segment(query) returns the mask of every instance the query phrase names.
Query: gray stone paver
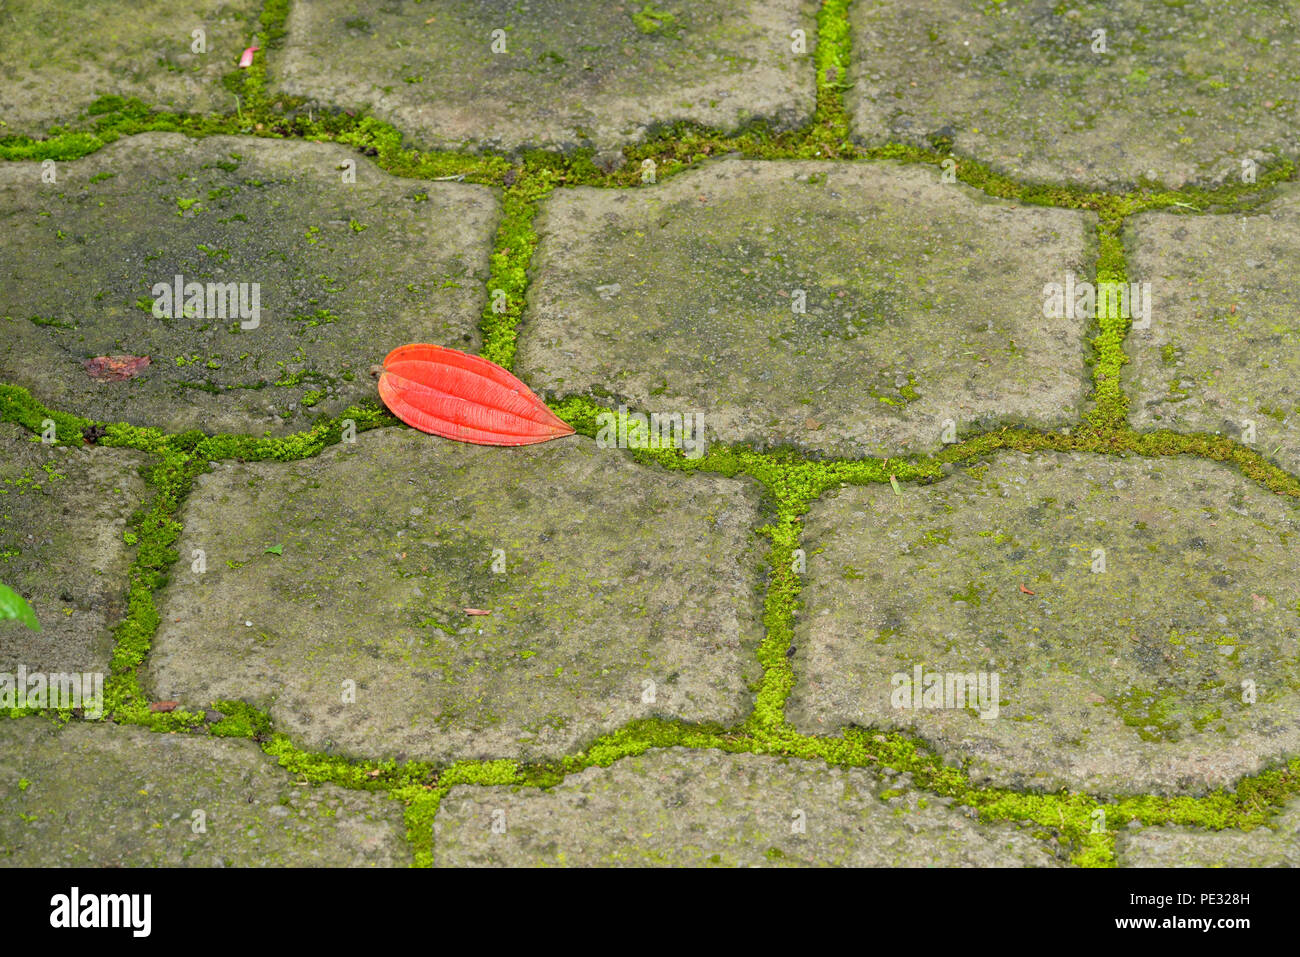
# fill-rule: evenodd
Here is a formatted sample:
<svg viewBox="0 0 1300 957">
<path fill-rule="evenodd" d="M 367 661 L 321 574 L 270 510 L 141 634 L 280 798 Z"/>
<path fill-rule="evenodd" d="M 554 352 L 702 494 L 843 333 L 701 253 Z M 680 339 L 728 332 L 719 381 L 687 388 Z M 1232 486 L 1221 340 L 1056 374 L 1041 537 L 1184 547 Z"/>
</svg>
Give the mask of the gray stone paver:
<svg viewBox="0 0 1300 957">
<path fill-rule="evenodd" d="M 349 0 L 317 0 L 292 6 L 286 50 L 272 63 L 279 89 L 321 104 L 367 108 L 422 144 L 516 150 L 522 147 L 615 147 L 642 139 L 647 132 L 683 119 L 727 129 L 759 118 L 784 129 L 809 121 L 816 101 L 812 59 L 816 4 L 807 0 L 728 0 L 706 4 L 614 4 L 593 0 L 560 4 L 451 1 L 359 6 Z M 793 53 L 791 32 L 801 28 L 809 39 L 807 53 Z M 495 30 L 503 30 L 504 52 L 494 53 Z"/>
<path fill-rule="evenodd" d="M 148 458 L 131 450 L 55 447 L 32 441 L 32 434 L 15 425 L 0 422 L 0 580 L 26 598 L 42 628 L 37 633 L 13 621 L 0 622 L 0 673 L 15 674 L 21 665 L 30 673 L 107 673 L 112 644 L 112 629 L 124 614 L 131 549 L 124 540 L 130 515 L 145 501 L 144 483 L 137 471 Z"/>
<path fill-rule="evenodd" d="M 222 76 L 235 70 L 242 51 L 251 39 L 262 4 L 257 0 L 132 0 L 130 4 L 7 0 L 4 10 L 4 28 L 0 33 L 0 137 L 16 134 L 43 136 L 54 123 L 73 123 L 101 96 L 135 96 L 152 107 L 185 112 L 234 111 L 235 97 L 220 84 Z M 194 30 L 203 29 L 206 53 L 194 52 Z"/>
<path fill-rule="evenodd" d="M 263 866 L 410 866 L 401 805 L 381 794 L 346 790 L 335 785 L 299 786 L 252 742 L 157 734 L 144 729 L 75 722 L 60 729 L 42 718 L 0 721 L 0 866 L 44 867 Z"/>
<path fill-rule="evenodd" d="M 890 778 L 871 770 L 834 768 L 815 762 L 674 748 L 625 759 L 608 768 L 593 767 L 548 790 L 471 787 L 455 788 L 444 798 L 435 825 L 435 864 L 441 866 L 876 866 L 899 867 L 974 866 L 1059 866 L 1059 845 L 1007 824 L 982 825 L 949 801 L 911 791 L 907 774 Z"/>
<path fill-rule="evenodd" d="M 976 423 L 1013 422 L 1062 427 L 1077 419 L 1086 388 L 1083 319 L 1043 319 L 1043 285 L 1091 270 L 1093 214 L 996 202 L 916 166 L 723 160 L 657 185 L 628 190 L 569 189 L 543 203 L 529 307 L 521 327 L 516 371 L 531 385 L 553 394 L 588 394 L 645 411 L 699 411 L 715 436 L 728 441 L 793 444 L 805 449 L 856 456 L 938 450 L 950 421 L 953 433 Z M 799 289 L 806 298 L 806 313 L 794 311 Z"/>
<path fill-rule="evenodd" d="M 1296 155 L 1300 147 L 1300 115 L 1295 94 L 1300 78 L 1295 52 L 1300 26 L 1294 4 L 1228 2 L 1145 3 L 1140 0 L 969 2 L 965 0 L 883 0 L 851 5 L 854 61 L 846 99 L 857 138 L 870 144 L 896 140 L 923 146 L 947 137 L 959 154 L 975 158 L 1019 178 L 1123 189 L 1156 181 L 1174 187 L 1187 183 L 1214 184 L 1239 178 L 1245 158 L 1261 164 Z M 1093 53 L 1096 30 L 1105 30 L 1106 53 Z"/>
<path fill-rule="evenodd" d="M 1121 831 L 1116 840 L 1116 858 L 1121 867 L 1221 867 L 1244 868 L 1267 867 L 1300 867 L 1300 801 L 1293 800 L 1266 826 L 1249 831 L 1233 830 L 1212 831 L 1173 826 L 1157 826 Z"/>
<path fill-rule="evenodd" d="M 158 696 L 205 708 L 214 699 L 237 698 L 268 709 L 275 723 L 311 748 L 366 756 L 555 758 L 633 718 L 657 715 L 734 723 L 749 711 L 759 631 L 761 556 L 751 534 L 759 519 L 757 486 L 747 481 L 655 471 L 581 437 L 515 450 L 460 445 L 407 430 L 386 428 L 297 463 L 222 464 L 198 480 L 184 511 L 180 553 L 205 550 L 208 570 L 201 576 L 178 566 L 158 603 L 163 621 L 150 656 L 151 684 Z M 356 703 L 342 703 L 344 681 L 356 682 Z M 470 617 L 465 608 L 492 612 Z M 283 555 L 264 553 L 280 543 Z"/>
<path fill-rule="evenodd" d="M 1218 433 L 1246 442 L 1293 473 L 1300 471 L 1300 311 L 1296 306 L 1300 291 L 1294 263 L 1300 255 L 1300 189 L 1289 185 L 1277 200 L 1249 215 L 1183 216 L 1149 213 L 1133 217 L 1126 234 L 1134 277 L 1151 283 L 1154 302 L 1150 328 L 1133 330 L 1125 346 L 1132 361 L 1126 368 L 1123 383 L 1131 399 L 1130 422 L 1140 431 L 1156 429 Z M 1253 442 L 1247 429 L 1254 422 Z"/>
<path fill-rule="evenodd" d="M 1113 793 L 1202 793 L 1294 753 L 1300 745 L 1297 654 L 1300 506 L 1264 491 L 1228 467 L 1200 460 L 1004 454 L 993 462 L 897 496 L 887 487 L 847 488 L 818 500 L 805 523 L 809 568 L 795 634 L 797 683 L 788 709 L 795 726 L 808 733 L 832 733 L 845 724 L 906 728 L 929 740 L 946 758 L 971 761 L 973 779 L 1007 785 Z M 926 673 L 997 673 L 1001 702 L 999 709 L 894 707 L 895 675 L 914 676 L 918 666 Z M 1257 701 L 1246 703 L 1244 682 L 1252 682 Z M 1106 570 L 1093 572 L 1101 548 Z"/>
<path fill-rule="evenodd" d="M 498 205 L 487 187 L 395 178 L 341 145 L 234 137 L 191 138 L 155 132 L 121 140 L 80 161 L 59 165 L 57 184 L 41 184 L 39 163 L 0 165 L 0 223 L 6 236 L 0 260 L 0 380 L 25 387 L 50 407 L 110 421 L 124 420 L 165 430 L 281 434 L 307 428 L 318 414 L 334 415 L 375 392 L 368 370 L 398 344 L 423 340 L 475 349 Z M 234 316 L 156 318 L 151 312 L 154 284 L 173 284 L 177 273 L 188 283 L 237 283 L 258 284 L 258 326 Z M 90 357 L 115 354 L 148 355 L 153 362 L 129 382 L 94 382 L 81 364 Z M 346 162 L 355 162 L 356 183 L 343 183 Z"/>
</svg>

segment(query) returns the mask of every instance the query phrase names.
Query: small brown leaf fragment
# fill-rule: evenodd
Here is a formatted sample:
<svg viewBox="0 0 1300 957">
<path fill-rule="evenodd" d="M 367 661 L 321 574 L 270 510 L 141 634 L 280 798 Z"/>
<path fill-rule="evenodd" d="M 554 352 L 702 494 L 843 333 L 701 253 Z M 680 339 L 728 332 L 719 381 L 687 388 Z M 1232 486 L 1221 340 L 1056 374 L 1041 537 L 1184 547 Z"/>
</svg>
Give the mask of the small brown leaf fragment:
<svg viewBox="0 0 1300 957">
<path fill-rule="evenodd" d="M 490 610 L 475 608 L 464 608 L 464 614 L 472 616 L 484 616 L 492 614 Z"/>
<path fill-rule="evenodd" d="M 169 712 L 174 710 L 180 703 L 174 700 L 167 700 L 165 701 L 152 702 L 149 707 L 150 711 L 155 713 L 162 712 Z"/>
<path fill-rule="evenodd" d="M 102 381 L 121 381 L 134 377 L 152 362 L 149 356 L 114 355 L 96 357 L 83 361 L 83 367 L 92 378 Z"/>
<path fill-rule="evenodd" d="M 1030 595 L 1035 595 L 1035 593 L 1029 589 L 1021 582 L 1019 585 L 1019 591 L 1025 594 Z"/>
<path fill-rule="evenodd" d="M 810 430 L 820 430 L 822 423 L 814 418 L 810 417 L 805 419 L 805 427 Z"/>
</svg>

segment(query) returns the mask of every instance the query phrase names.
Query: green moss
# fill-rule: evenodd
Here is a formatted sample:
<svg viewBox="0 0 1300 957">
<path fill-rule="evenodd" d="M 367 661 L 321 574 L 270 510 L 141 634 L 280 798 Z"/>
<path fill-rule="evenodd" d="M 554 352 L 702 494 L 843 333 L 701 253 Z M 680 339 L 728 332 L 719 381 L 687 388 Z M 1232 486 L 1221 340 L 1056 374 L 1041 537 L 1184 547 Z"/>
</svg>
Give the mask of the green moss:
<svg viewBox="0 0 1300 957">
<path fill-rule="evenodd" d="M 645 4 L 638 10 L 632 11 L 632 18 L 638 31 L 647 35 L 675 33 L 678 28 L 676 18 L 671 12 L 658 8 L 652 4 Z"/>
</svg>

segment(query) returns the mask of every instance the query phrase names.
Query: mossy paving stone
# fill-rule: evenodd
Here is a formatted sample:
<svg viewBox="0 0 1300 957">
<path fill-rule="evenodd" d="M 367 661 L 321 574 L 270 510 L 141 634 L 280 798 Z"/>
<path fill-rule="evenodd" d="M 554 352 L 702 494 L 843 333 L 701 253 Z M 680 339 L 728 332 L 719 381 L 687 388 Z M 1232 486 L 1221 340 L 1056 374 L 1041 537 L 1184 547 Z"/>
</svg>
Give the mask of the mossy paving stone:
<svg viewBox="0 0 1300 957">
<path fill-rule="evenodd" d="M 178 134 L 154 133 L 123 139 L 76 163 L 59 164 L 57 184 L 41 184 L 39 163 L 0 165 L 0 276 L 0 380 L 26 387 L 45 405 L 101 420 L 120 420 L 164 429 L 281 434 L 307 428 L 318 414 L 334 415 L 375 391 L 368 369 L 396 345 L 422 340 L 470 350 L 478 346 L 477 320 L 483 306 L 497 205 L 488 187 L 394 178 L 340 145 L 230 137 L 191 140 Z M 260 325 L 243 329 L 239 318 L 154 318 L 152 286 L 172 283 L 178 273 L 188 282 L 260 284 Z M 149 355 L 153 363 L 129 381 L 94 382 L 81 365 L 86 358 L 108 354 Z M 356 183 L 345 183 L 340 165 L 356 162 Z"/>
<path fill-rule="evenodd" d="M 161 625 L 151 657 L 149 684 L 158 694 L 201 708 L 220 698 L 244 699 L 268 710 L 275 725 L 308 747 L 333 753 L 445 760 L 476 757 L 557 758 L 634 718 L 656 716 L 733 723 L 749 712 L 761 597 L 761 549 L 751 531 L 759 522 L 757 485 L 744 481 L 675 473 L 637 465 L 624 454 L 578 436 L 520 450 L 470 446 L 400 428 L 373 431 L 303 462 L 219 466 L 198 480 L 185 508 L 180 552 L 204 548 L 208 570 L 201 576 L 178 567 L 160 599 Z M 356 703 L 343 704 L 343 682 L 356 682 Z M 467 616 L 465 608 L 491 611 L 491 615 Z"/>
<path fill-rule="evenodd" d="M 71 723 L 61 728 L 40 717 L 0 721 L 0 866 L 85 866 L 108 867 L 179 866 L 409 866 L 402 806 L 383 794 L 346 790 L 334 785 L 302 786 L 251 741 L 153 733 L 144 729 L 93 723 Z M 195 811 L 202 811 L 203 833 L 194 833 Z"/>
<path fill-rule="evenodd" d="M 1133 217 L 1126 232 L 1132 278 L 1151 283 L 1154 305 L 1149 329 L 1132 329 L 1124 348 L 1132 360 L 1123 377 L 1124 388 L 1131 397 L 1130 420 L 1136 429 L 1219 433 L 1240 441 L 1250 441 L 1245 423 L 1255 422 L 1254 449 L 1293 473 L 1300 472 L 1300 284 L 1294 265 L 1300 257 L 1300 187 L 1286 186 L 1277 200 L 1249 215 L 1179 216 L 1149 213 Z"/>
<path fill-rule="evenodd" d="M 970 761 L 973 780 L 1017 787 L 1085 789 L 1097 793 L 1203 793 L 1300 751 L 1300 547 L 1300 504 L 1261 489 L 1225 465 L 1184 458 L 1157 460 L 1072 454 L 1006 455 L 923 488 L 847 487 L 820 500 L 809 511 L 803 543 L 810 562 L 795 630 L 797 680 L 787 713 L 803 732 L 830 733 L 845 725 L 903 728 L 920 734 L 948 761 Z M 892 708 L 893 675 L 913 676 L 918 665 L 924 673 L 998 674 L 1001 704 L 995 719 L 980 718 L 975 709 Z M 1252 682 L 1257 701 L 1246 704 L 1246 681 Z"/>
<path fill-rule="evenodd" d="M 1133 0 L 971 2 L 967 0 L 883 0 L 851 4 L 853 60 L 846 99 L 856 137 L 869 144 L 896 141 L 925 146 L 950 142 L 958 155 L 973 157 L 1015 177 L 1104 188 L 1126 188 L 1158 182 L 1175 188 L 1190 182 L 1208 185 L 1238 179 L 1244 158 L 1263 163 L 1294 156 L 1300 148 L 1300 108 L 1296 96 L 1300 67 L 1294 54 L 1300 31 L 1294 4 L 1262 2 L 1151 3 Z M 1093 52 L 1096 30 L 1104 30 L 1107 53 Z"/>
<path fill-rule="evenodd" d="M 426 146 L 474 146 L 511 151 L 525 147 L 608 148 L 639 140 L 649 131 L 684 119 L 727 130 L 758 119 L 783 129 L 808 123 L 815 106 L 813 55 L 816 4 L 810 0 L 727 0 L 711 3 L 569 0 L 564 3 L 464 0 L 360 5 L 350 0 L 317 0 L 294 4 L 289 17 L 287 47 L 272 65 L 276 88 L 326 106 L 366 107 Z M 791 32 L 805 30 L 807 53 L 793 53 Z M 504 33 L 505 52 L 492 52 L 498 29 Z"/>
<path fill-rule="evenodd" d="M 1161 826 L 1121 830 L 1116 839 L 1116 858 L 1121 867 L 1300 867 L 1300 800 L 1291 800 L 1268 825 L 1247 831 L 1230 830 L 1212 831 L 1173 826 Z"/>
<path fill-rule="evenodd" d="M 221 85 L 222 76 L 236 70 L 240 54 L 252 37 L 262 4 L 257 0 L 132 0 L 131 4 L 96 0 L 7 0 L 4 10 L 4 29 L 0 31 L 0 136 L 19 134 L 42 137 L 52 124 L 76 122 L 100 97 L 135 97 L 154 107 L 184 112 L 234 111 L 235 97 Z M 193 52 L 193 30 L 204 29 L 206 53 Z"/>
<path fill-rule="evenodd" d="M 1042 318 L 1042 286 L 1092 269 L 1095 219 L 1092 214 L 997 203 L 961 185 L 943 184 L 933 170 L 895 165 L 723 160 L 656 185 L 630 190 L 571 189 L 555 193 L 543 204 L 528 308 L 521 326 L 516 371 L 532 385 L 558 394 L 586 394 L 644 411 L 700 411 L 715 438 L 756 443 L 783 443 L 844 455 L 895 454 L 941 448 L 947 419 L 958 429 L 1004 421 L 1063 427 L 1077 418 L 1085 392 L 1084 321 Z M 794 311 L 798 289 L 806 295 L 806 313 Z"/>
<path fill-rule="evenodd" d="M 21 594 L 30 604 L 42 629 L 34 632 L 15 621 L 0 621 L 0 671 L 13 674 L 20 665 L 30 673 L 107 673 L 112 646 L 112 630 L 123 615 L 132 550 L 124 540 L 130 515 L 145 501 L 146 491 L 138 470 L 149 458 L 129 450 L 45 446 L 27 431 L 9 423 L 0 423 L 0 581 Z"/>
<path fill-rule="evenodd" d="M 443 799 L 435 822 L 434 863 L 441 866 L 881 866 L 904 867 L 961 866 L 1059 866 L 1060 845 L 1009 824 L 981 824 L 948 800 L 912 791 L 908 775 L 887 778 L 873 770 L 832 768 L 821 762 L 673 748 L 624 759 L 608 768 L 592 767 L 547 790 L 457 786 Z"/>
</svg>

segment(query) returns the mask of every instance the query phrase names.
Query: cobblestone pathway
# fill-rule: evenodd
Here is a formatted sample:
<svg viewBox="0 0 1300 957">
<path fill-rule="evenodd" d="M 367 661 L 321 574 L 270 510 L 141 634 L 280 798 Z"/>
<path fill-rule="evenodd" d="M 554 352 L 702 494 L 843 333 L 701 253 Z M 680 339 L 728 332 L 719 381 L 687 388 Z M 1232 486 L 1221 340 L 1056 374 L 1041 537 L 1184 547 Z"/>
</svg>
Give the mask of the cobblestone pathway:
<svg viewBox="0 0 1300 957">
<path fill-rule="evenodd" d="M 30 602 L 41 629 L 0 620 L 0 864 L 1165 866 L 1300 864 L 1300 142 L 1300 3 L 879 0 L 569 3 L 174 0 L 117 5 L 9 0 L 0 19 L 0 581 Z M 519 450 L 460 445 L 403 427 L 377 400 L 373 366 L 408 341 L 471 350 L 515 371 L 578 433 Z M 682 417 L 676 445 L 644 442 L 651 414 Z M 90 359 L 149 356 L 105 378 Z"/>
</svg>

